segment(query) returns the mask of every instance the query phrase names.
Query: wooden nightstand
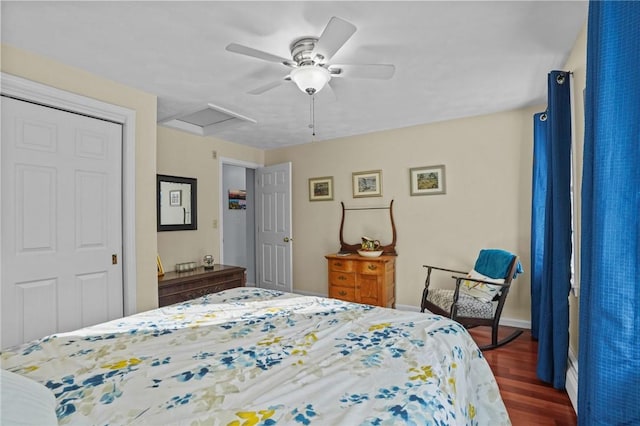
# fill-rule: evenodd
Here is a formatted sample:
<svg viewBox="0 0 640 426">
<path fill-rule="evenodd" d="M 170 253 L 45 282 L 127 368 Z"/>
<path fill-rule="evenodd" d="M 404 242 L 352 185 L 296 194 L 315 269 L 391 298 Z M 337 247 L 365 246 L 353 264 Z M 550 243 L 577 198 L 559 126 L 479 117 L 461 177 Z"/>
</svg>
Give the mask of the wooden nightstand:
<svg viewBox="0 0 640 426">
<path fill-rule="evenodd" d="M 158 283 L 159 305 L 160 307 L 184 301 L 205 295 L 236 287 L 241 287 L 245 285 L 245 268 L 233 266 L 215 264 L 213 270 L 204 270 L 203 266 L 193 271 L 185 272 L 168 272 L 163 276 L 158 276 Z"/>
<path fill-rule="evenodd" d="M 329 297 L 335 298 L 347 301 L 394 308 L 395 304 L 395 262 L 396 256 L 389 256 L 385 255 L 375 258 L 363 257 L 357 254 L 352 254 L 345 256 L 339 256 L 335 254 L 325 255 L 328 261 Z"/>
</svg>

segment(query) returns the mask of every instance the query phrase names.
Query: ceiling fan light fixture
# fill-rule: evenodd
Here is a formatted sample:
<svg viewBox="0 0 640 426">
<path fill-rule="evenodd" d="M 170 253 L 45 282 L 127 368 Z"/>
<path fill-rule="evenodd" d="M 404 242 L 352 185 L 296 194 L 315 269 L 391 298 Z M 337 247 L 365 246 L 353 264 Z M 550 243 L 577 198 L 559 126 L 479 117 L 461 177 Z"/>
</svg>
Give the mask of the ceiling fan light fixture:
<svg viewBox="0 0 640 426">
<path fill-rule="evenodd" d="M 294 81 L 300 90 L 310 95 L 316 94 L 327 84 L 331 77 L 329 71 L 324 67 L 312 65 L 303 65 L 291 71 L 290 76 L 291 80 Z"/>
</svg>

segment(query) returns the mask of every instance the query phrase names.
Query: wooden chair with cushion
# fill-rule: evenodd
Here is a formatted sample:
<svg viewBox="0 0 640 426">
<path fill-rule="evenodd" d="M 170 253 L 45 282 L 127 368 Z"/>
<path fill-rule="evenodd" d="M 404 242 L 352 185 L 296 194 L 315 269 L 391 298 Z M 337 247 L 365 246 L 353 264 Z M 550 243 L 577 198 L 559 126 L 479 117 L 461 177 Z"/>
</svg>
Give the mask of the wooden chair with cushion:
<svg viewBox="0 0 640 426">
<path fill-rule="evenodd" d="M 422 298 L 421 311 L 427 310 L 433 313 L 448 317 L 458 322 L 467 328 L 479 326 L 487 326 L 492 328 L 491 343 L 480 347 L 481 350 L 489 350 L 503 345 L 515 339 L 521 334 L 523 330 L 518 330 L 498 341 L 499 321 L 513 279 L 523 271 L 517 256 L 504 250 L 494 249 L 484 249 L 480 252 L 473 269 L 469 272 L 455 270 L 429 265 L 422 265 L 428 269 Z M 456 274 L 451 277 L 455 280 L 455 289 L 430 288 L 432 271 L 438 271 Z"/>
</svg>

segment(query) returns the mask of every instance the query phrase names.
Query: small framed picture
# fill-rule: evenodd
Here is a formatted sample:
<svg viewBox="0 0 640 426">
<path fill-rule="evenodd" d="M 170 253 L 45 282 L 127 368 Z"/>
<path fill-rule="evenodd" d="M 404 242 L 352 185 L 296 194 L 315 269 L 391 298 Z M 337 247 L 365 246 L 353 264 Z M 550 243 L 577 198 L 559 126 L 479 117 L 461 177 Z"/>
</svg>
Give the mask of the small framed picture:
<svg viewBox="0 0 640 426">
<path fill-rule="evenodd" d="M 231 210 L 246 210 L 247 206 L 246 201 L 246 189 L 228 189 L 228 196 L 229 204 L 228 208 Z"/>
<path fill-rule="evenodd" d="M 333 200 L 333 176 L 327 177 L 318 177 L 309 179 L 309 201 L 324 201 Z"/>
<path fill-rule="evenodd" d="M 170 206 L 181 206 L 182 204 L 182 190 L 172 190 L 170 191 L 169 192 L 169 202 Z"/>
<path fill-rule="evenodd" d="M 382 197 L 382 170 L 374 170 L 372 171 L 356 172 L 352 173 L 353 185 L 353 198 L 368 197 Z"/>
<path fill-rule="evenodd" d="M 410 196 L 423 195 L 446 194 L 445 179 L 445 165 L 436 165 L 434 166 L 430 166 L 411 168 L 410 171 Z"/>
</svg>

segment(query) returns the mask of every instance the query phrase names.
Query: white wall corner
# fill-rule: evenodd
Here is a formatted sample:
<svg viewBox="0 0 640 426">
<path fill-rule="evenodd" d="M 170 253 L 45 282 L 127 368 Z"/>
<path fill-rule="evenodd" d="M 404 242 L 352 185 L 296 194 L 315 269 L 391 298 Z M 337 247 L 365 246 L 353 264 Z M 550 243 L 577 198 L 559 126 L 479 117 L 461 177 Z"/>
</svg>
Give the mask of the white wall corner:
<svg viewBox="0 0 640 426">
<path fill-rule="evenodd" d="M 569 348 L 568 357 L 568 364 L 566 378 L 566 390 L 571 402 L 575 412 L 578 413 L 578 361 L 576 356 L 571 348 Z"/>
</svg>

